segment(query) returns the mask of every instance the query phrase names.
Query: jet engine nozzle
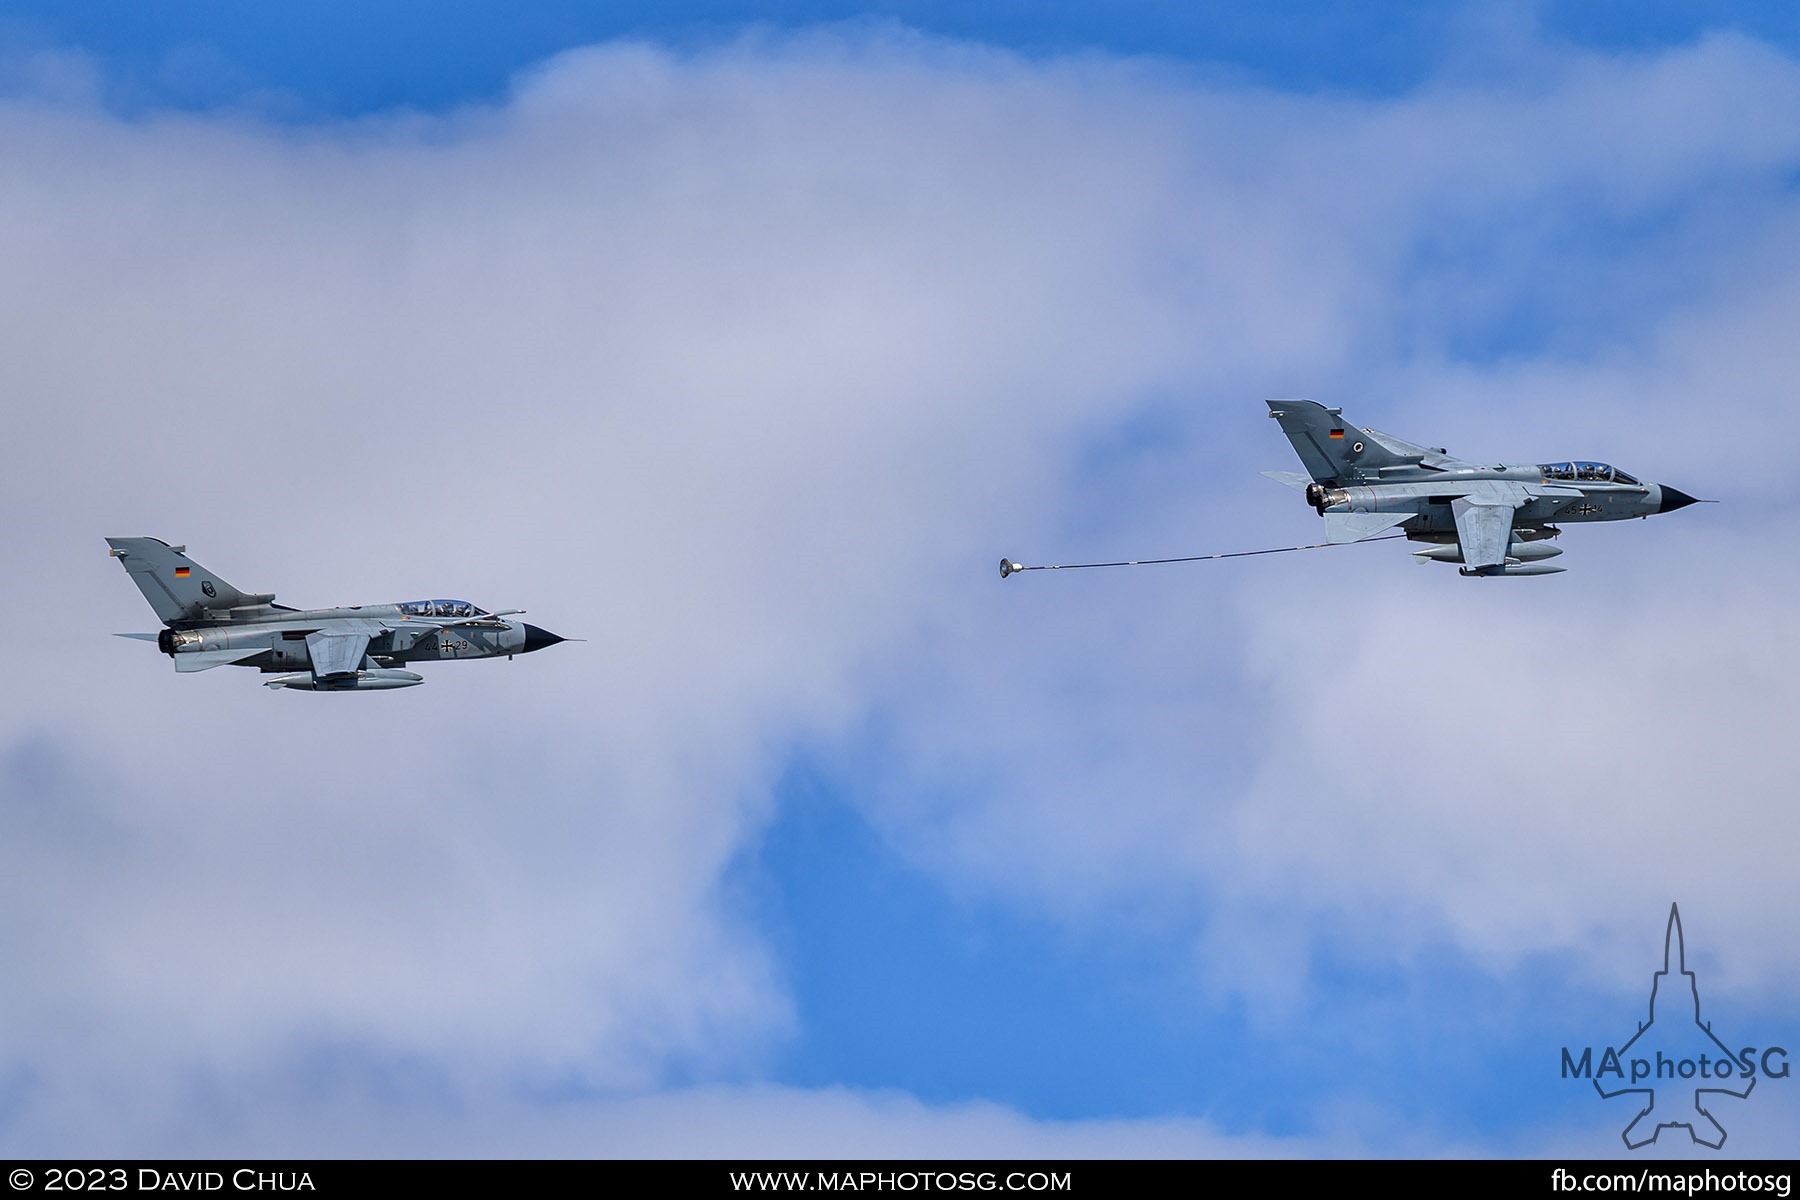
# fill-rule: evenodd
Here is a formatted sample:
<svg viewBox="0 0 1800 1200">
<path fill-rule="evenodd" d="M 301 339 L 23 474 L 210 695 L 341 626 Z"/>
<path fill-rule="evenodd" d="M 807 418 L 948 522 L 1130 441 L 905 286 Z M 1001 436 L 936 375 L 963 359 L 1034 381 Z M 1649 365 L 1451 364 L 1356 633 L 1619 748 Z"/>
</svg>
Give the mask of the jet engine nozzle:
<svg viewBox="0 0 1800 1200">
<path fill-rule="evenodd" d="M 179 630 L 164 628 L 157 636 L 157 644 L 160 651 L 172 657 L 182 651 L 198 651 L 206 649 L 205 636 L 202 632 L 193 630 Z"/>
<path fill-rule="evenodd" d="M 1308 486 L 1304 494 L 1308 503 L 1322 516 L 1330 509 L 1349 503 L 1349 495 L 1345 488 L 1328 488 L 1321 484 L 1315 483 Z"/>
</svg>

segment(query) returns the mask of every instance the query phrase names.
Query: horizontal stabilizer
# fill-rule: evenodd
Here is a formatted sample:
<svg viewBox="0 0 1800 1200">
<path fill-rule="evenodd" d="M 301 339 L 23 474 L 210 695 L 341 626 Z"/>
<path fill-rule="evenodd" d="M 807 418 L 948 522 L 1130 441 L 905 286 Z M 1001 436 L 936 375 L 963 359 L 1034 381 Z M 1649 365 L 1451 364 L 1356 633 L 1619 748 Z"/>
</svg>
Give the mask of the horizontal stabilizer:
<svg viewBox="0 0 1800 1200">
<path fill-rule="evenodd" d="M 179 653 L 174 656 L 175 668 L 179 673 L 192 673 L 238 662 L 265 652 L 265 646 L 245 649 L 228 649 Z"/>
<path fill-rule="evenodd" d="M 1368 538 L 1414 518 L 1417 513 L 1345 513 L 1327 512 L 1324 516 L 1328 542 L 1334 544 L 1350 543 Z"/>
<path fill-rule="evenodd" d="M 1298 473 L 1272 470 L 1260 472 L 1264 476 L 1295 490 L 1304 492 L 1312 481 L 1308 476 Z"/>
</svg>

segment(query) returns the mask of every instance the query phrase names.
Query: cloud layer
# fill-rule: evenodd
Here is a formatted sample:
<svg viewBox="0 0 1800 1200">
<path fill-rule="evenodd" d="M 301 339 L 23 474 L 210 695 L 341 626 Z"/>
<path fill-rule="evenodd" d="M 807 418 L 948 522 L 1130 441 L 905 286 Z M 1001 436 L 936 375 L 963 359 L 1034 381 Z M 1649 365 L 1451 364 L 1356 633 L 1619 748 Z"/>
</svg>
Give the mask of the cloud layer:
<svg viewBox="0 0 1800 1200">
<path fill-rule="evenodd" d="M 0 717 L 0 1143 L 25 1153 L 381 1152 L 493 1109 L 557 1112 L 550 1129 L 484 1151 L 581 1153 L 584 1115 L 628 1103 L 664 1153 L 744 1153 L 687 1108 L 767 1109 L 754 1081 L 800 1029 L 769 934 L 724 881 L 770 823 L 781 772 L 803 750 L 904 857 L 953 894 L 1039 913 L 1087 936 L 1166 937 L 1201 997 L 1256 996 L 1277 1014 L 1319 1003 L 1308 959 L 1327 935 L 1373 963 L 1445 947 L 1500 975 L 1552 955 L 1601 988 L 1639 989 L 1646 936 L 1671 898 L 1704 909 L 1713 978 L 1776 1008 L 1800 971 L 1781 732 L 1794 698 L 1785 381 L 1792 378 L 1800 70 L 1739 38 L 1626 60 L 1514 47 L 1501 70 L 1455 73 L 1397 101 L 1306 98 L 1209 83 L 1155 62 L 1045 61 L 866 31 L 760 40 L 693 57 L 625 43 L 560 56 L 493 107 L 293 128 L 241 113 L 117 118 L 58 92 L 0 104 L 0 331 L 9 367 L 10 671 Z M 1381 546 L 1231 565 L 993 580 L 998 554 L 1063 561 L 1297 544 L 1317 535 L 1311 515 L 1255 471 L 1293 466 L 1260 398 L 1307 393 L 1400 435 L 1496 458 L 1597 456 L 1731 504 L 1566 538 L 1571 573 L 1546 581 L 1466 581 Z M 588 640 L 518 661 L 439 668 L 423 689 L 370 697 L 265 695 L 243 671 L 177 678 L 140 644 L 103 636 L 149 626 L 100 538 L 145 533 L 181 543 L 236 584 L 306 606 L 460 594 Z M 929 1124 L 936 1153 L 1037 1143 L 1025 1117 L 980 1107 L 925 1113 L 907 1097 L 783 1094 L 777 1113 L 845 1101 L 857 1116 L 845 1153 L 889 1153 Z M 1418 1152 L 1330 1114 L 1294 1150 Z M 1166 1128 L 1097 1125 L 1090 1152 L 1154 1153 Z M 1198 1151 L 1281 1152 L 1195 1125 Z"/>
</svg>

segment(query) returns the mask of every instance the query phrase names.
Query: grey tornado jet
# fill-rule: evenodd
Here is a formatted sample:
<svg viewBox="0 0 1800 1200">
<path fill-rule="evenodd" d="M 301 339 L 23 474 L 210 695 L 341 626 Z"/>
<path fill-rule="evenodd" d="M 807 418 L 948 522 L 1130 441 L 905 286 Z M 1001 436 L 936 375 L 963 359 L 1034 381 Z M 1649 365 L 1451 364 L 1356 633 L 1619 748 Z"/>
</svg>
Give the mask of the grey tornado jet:
<svg viewBox="0 0 1800 1200">
<path fill-rule="evenodd" d="M 105 539 L 166 628 L 159 633 L 118 635 L 155 642 L 182 674 L 230 664 L 255 667 L 265 673 L 300 672 L 265 681 L 267 687 L 319 691 L 371 691 L 410 687 L 424 682 L 422 676 L 400 668 L 400 663 L 511 656 L 569 640 L 530 624 L 507 619 L 524 610 L 489 613 L 464 600 L 427 600 L 302 611 L 273 603 L 274 595 L 244 593 L 185 555 L 186 546 L 171 546 L 151 537 Z"/>
<path fill-rule="evenodd" d="M 1263 474 L 1299 491 L 1324 520 L 1329 543 L 1356 542 L 1399 526 L 1409 540 L 1431 545 L 1414 553 L 1416 561 L 1458 563 L 1464 576 L 1516 576 L 1552 574 L 1565 569 L 1543 562 L 1562 553 L 1547 542 L 1562 533 L 1557 523 L 1612 521 L 1670 512 L 1701 501 L 1670 486 L 1644 482 L 1604 462 L 1570 461 L 1539 464 L 1482 463 L 1450 457 L 1446 450 L 1418 446 L 1344 421 L 1339 410 L 1307 400 L 1268 400 L 1271 418 L 1278 420 L 1311 477 L 1272 470 Z"/>
</svg>

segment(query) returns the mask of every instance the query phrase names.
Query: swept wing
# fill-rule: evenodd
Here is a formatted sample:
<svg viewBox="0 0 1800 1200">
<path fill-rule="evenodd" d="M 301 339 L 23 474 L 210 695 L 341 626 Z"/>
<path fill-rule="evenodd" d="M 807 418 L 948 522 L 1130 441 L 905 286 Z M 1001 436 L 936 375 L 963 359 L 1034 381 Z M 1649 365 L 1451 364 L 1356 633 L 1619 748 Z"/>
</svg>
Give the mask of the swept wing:
<svg viewBox="0 0 1800 1200">
<path fill-rule="evenodd" d="M 334 677 L 353 675 L 362 665 L 370 638 L 369 631 L 337 632 L 318 631 L 307 635 L 306 640 L 315 681 L 324 681 Z"/>
</svg>

